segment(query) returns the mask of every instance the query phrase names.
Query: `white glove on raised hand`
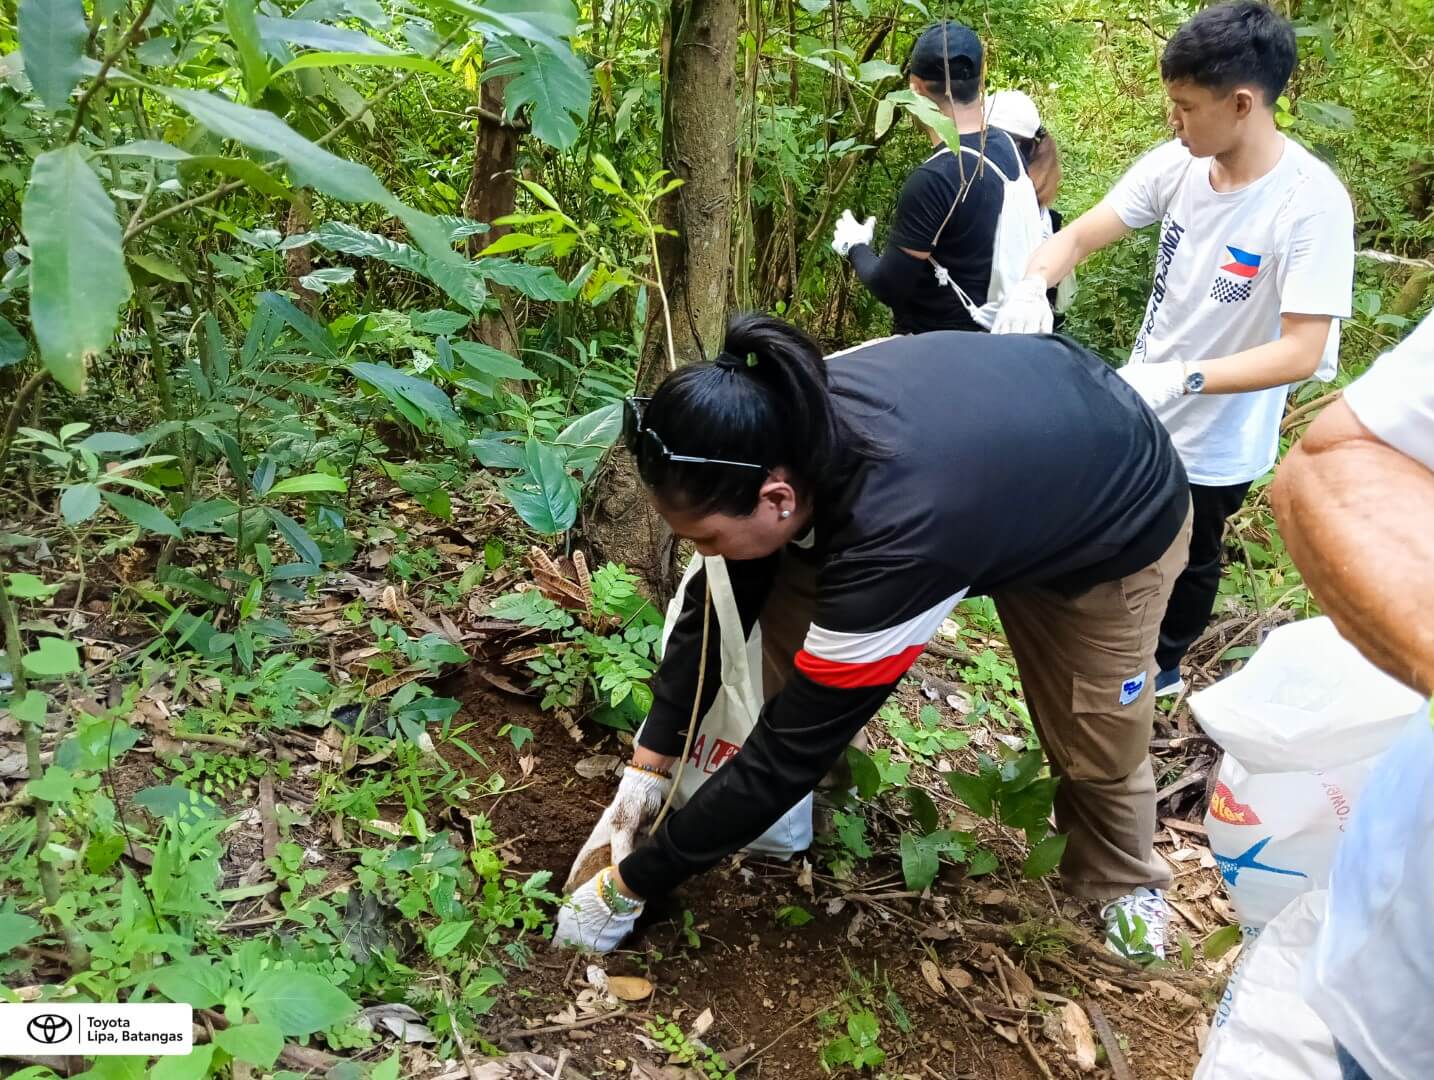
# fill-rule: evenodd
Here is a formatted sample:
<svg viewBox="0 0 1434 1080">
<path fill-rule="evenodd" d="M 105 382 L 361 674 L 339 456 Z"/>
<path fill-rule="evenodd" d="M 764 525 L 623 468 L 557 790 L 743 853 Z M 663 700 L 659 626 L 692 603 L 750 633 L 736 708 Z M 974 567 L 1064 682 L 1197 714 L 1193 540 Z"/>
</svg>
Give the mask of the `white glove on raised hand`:
<svg viewBox="0 0 1434 1080">
<path fill-rule="evenodd" d="M 601 870 L 573 893 L 559 912 L 553 940 L 555 945 L 577 948 L 590 952 L 610 953 L 631 932 L 643 910 L 643 902 L 625 897 L 617 889 L 613 877 L 613 866 Z"/>
<path fill-rule="evenodd" d="M 1051 333 L 1053 326 L 1053 313 L 1047 298 L 1048 283 L 1039 275 L 1031 275 L 1018 282 L 1006 296 L 997 312 L 991 328 L 991 333 L 1004 334 L 1022 333 L 1026 334 Z"/>
<path fill-rule="evenodd" d="M 860 244 L 871 244 L 874 236 L 875 217 L 869 217 L 863 222 L 857 222 L 850 209 L 845 209 L 836 224 L 831 247 L 839 256 L 846 257 L 852 248 Z"/>
<path fill-rule="evenodd" d="M 1126 364 L 1117 372 L 1153 409 L 1185 395 L 1185 366 L 1177 360 L 1151 364 Z"/>
<path fill-rule="evenodd" d="M 671 789 L 671 780 L 660 774 L 628 764 L 613 800 L 604 811 L 590 836 L 578 854 L 564 888 L 565 892 L 572 893 L 604 867 L 618 864 L 632 852 L 641 833 L 652 826 Z"/>
</svg>

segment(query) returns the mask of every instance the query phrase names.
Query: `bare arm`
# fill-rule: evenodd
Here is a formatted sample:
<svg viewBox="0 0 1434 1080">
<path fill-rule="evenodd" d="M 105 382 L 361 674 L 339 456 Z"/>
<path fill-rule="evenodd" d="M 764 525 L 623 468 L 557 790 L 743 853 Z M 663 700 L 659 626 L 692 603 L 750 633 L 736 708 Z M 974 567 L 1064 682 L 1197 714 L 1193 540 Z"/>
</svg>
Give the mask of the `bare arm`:
<svg viewBox="0 0 1434 1080">
<path fill-rule="evenodd" d="M 1119 239 L 1131 231 L 1112 208 L 1101 202 L 1042 244 L 1031 257 L 1026 269 L 1026 276 L 1038 276 L 1051 285 L 1062 280 L 1085 258 Z"/>
<path fill-rule="evenodd" d="M 1322 607 L 1346 638 L 1383 671 L 1425 694 L 1434 693 L 1434 626 L 1428 615 L 1434 608 L 1434 472 L 1375 437 L 1347 405 L 1342 400 L 1327 407 L 1279 467 L 1271 493 L 1279 529 L 1295 562 Z"/>
<path fill-rule="evenodd" d="M 1331 317 L 1284 313 L 1281 317 L 1281 335 L 1274 341 L 1237 353 L 1200 362 L 1194 366 L 1205 375 L 1204 394 L 1229 394 L 1253 391 L 1300 382 L 1311 377 L 1317 369 L 1331 329 Z"/>
</svg>

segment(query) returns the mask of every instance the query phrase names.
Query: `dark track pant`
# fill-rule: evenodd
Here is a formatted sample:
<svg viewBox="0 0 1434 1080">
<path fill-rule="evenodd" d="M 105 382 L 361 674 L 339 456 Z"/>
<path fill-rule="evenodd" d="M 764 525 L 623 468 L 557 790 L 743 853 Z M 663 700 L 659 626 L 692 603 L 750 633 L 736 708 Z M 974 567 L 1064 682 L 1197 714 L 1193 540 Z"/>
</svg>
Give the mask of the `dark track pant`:
<svg viewBox="0 0 1434 1080">
<path fill-rule="evenodd" d="M 1202 635 L 1209 621 L 1217 597 L 1222 567 L 1223 537 L 1227 520 L 1240 509 L 1251 483 L 1216 487 L 1190 485 L 1193 511 L 1189 559 L 1185 569 L 1176 580 L 1160 628 L 1159 643 L 1155 656 L 1158 669 L 1163 671 L 1177 668 L 1189 647 Z"/>
</svg>

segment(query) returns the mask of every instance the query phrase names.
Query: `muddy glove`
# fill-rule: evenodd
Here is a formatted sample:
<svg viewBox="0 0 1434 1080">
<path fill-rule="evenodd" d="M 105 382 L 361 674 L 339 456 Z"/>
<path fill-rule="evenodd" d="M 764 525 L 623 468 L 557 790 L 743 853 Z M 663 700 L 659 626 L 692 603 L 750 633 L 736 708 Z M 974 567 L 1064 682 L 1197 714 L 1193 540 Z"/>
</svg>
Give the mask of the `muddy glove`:
<svg viewBox="0 0 1434 1080">
<path fill-rule="evenodd" d="M 851 211 L 847 208 L 836 223 L 831 247 L 839 256 L 846 257 L 852 248 L 860 244 L 871 245 L 874 235 L 875 217 L 869 217 L 863 222 L 857 222 Z"/>
<path fill-rule="evenodd" d="M 565 892 L 573 893 L 605 866 L 618 864 L 632 852 L 638 841 L 652 825 L 666 800 L 671 787 L 671 780 L 662 774 L 628 764 L 613 801 L 604 811 L 592 833 L 578 854 L 564 888 Z"/>
<path fill-rule="evenodd" d="M 1116 372 L 1154 409 L 1185 395 L 1185 366 L 1177 360 L 1152 364 L 1126 364 Z"/>
<path fill-rule="evenodd" d="M 633 929 L 643 909 L 643 902 L 629 898 L 619 892 L 613 879 L 613 865 L 604 868 L 575 891 L 559 912 L 553 940 L 555 945 L 578 948 L 589 952 L 610 953 Z"/>
<path fill-rule="evenodd" d="M 992 333 L 1004 334 L 1021 333 L 1026 334 L 1051 333 L 1053 325 L 1053 314 L 1047 298 L 1048 283 L 1039 275 L 1031 275 L 1018 282 L 1005 297 L 996 315 L 991 328 Z"/>
</svg>

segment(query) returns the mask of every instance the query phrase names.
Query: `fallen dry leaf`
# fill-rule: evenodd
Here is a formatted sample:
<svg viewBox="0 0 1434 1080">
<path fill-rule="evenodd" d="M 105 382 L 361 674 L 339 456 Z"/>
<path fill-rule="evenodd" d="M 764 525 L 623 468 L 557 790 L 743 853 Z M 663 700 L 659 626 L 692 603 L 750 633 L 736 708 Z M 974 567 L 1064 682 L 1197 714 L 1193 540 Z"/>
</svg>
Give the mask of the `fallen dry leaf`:
<svg viewBox="0 0 1434 1080">
<path fill-rule="evenodd" d="M 623 1001 L 634 1002 L 644 1000 L 653 994 L 654 990 L 653 984 L 645 978 L 638 976 L 608 976 L 608 991 L 614 996 Z"/>
<path fill-rule="evenodd" d="M 1068 1002 L 1046 1015 L 1044 1028 L 1046 1036 L 1063 1048 L 1080 1071 L 1088 1072 L 1095 1068 L 1097 1052 L 1094 1033 L 1084 1009 L 1072 1002 Z"/>
<path fill-rule="evenodd" d="M 689 1038 L 698 1039 L 705 1035 L 713 1026 L 715 1018 L 711 1008 L 705 1008 L 693 1023 L 689 1031 Z"/>
<path fill-rule="evenodd" d="M 1158 998 L 1171 1002 L 1182 1008 L 1192 1010 L 1202 1009 L 1202 1005 L 1199 999 L 1168 982 L 1161 980 L 1154 980 L 1148 984 L 1149 990 L 1155 993 Z"/>
<path fill-rule="evenodd" d="M 621 759 L 615 755 L 593 755 L 577 762 L 574 767 L 576 772 L 585 779 L 595 779 L 613 773 L 621 763 Z"/>
<path fill-rule="evenodd" d="M 945 985 L 943 984 L 940 970 L 936 964 L 930 960 L 921 960 L 920 969 L 923 978 L 935 994 L 945 997 L 946 992 Z"/>
<path fill-rule="evenodd" d="M 958 965 L 942 970 L 942 975 L 946 982 L 955 990 L 964 990 L 974 985 L 974 977 Z"/>
</svg>

